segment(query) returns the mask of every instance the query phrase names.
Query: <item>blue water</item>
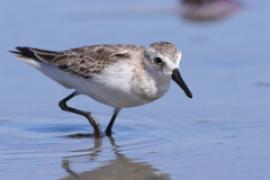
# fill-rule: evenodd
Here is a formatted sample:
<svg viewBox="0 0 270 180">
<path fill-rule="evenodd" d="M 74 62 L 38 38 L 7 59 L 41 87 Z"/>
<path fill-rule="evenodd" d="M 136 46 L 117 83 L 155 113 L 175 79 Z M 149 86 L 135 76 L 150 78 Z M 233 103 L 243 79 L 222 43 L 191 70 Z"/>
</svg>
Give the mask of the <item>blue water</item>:
<svg viewBox="0 0 270 180">
<path fill-rule="evenodd" d="M 237 13 L 219 20 L 206 22 L 197 22 L 189 21 L 181 17 L 181 13 L 170 9 L 180 4 L 172 0 L 162 1 L 100 1 L 79 2 L 69 1 L 11 1 L 0 1 L 0 135 L 0 179 L 25 179 L 29 178 L 48 179 L 74 178 L 78 176 L 105 179 L 113 179 L 117 177 L 140 178 L 135 175 L 139 174 L 158 179 L 214 179 L 229 180 L 242 179 L 251 180 L 255 179 L 266 180 L 270 178 L 269 168 L 270 160 L 270 121 L 269 117 L 270 87 L 270 52 L 270 25 L 268 21 L 270 14 L 270 1 L 242 1 L 244 5 Z M 90 44 L 111 43 L 128 43 L 146 45 L 159 40 L 174 42 L 183 52 L 181 71 L 194 96 L 193 100 L 187 99 L 179 88 L 173 84 L 169 92 L 161 99 L 151 104 L 140 107 L 123 110 L 116 122 L 114 129 L 114 146 L 111 139 L 104 138 L 102 142 L 89 138 L 71 138 L 67 136 L 76 133 L 86 133 L 91 131 L 86 120 L 78 116 L 62 112 L 57 105 L 58 101 L 70 92 L 49 79 L 31 67 L 17 60 L 8 51 L 18 45 L 23 45 L 58 50 Z M 72 101 L 72 105 L 92 111 L 100 121 L 103 128 L 107 125 L 112 109 L 83 96 Z M 69 164 L 71 171 L 65 165 Z"/>
</svg>

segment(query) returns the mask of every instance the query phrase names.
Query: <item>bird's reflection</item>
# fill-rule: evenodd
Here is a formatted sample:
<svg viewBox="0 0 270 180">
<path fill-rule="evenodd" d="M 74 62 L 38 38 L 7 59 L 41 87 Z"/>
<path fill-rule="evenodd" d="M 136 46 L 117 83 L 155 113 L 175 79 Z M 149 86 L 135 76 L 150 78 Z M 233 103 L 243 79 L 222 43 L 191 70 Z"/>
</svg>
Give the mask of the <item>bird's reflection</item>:
<svg viewBox="0 0 270 180">
<path fill-rule="evenodd" d="M 120 150 L 121 147 L 115 143 L 115 141 L 111 136 L 109 139 L 113 154 L 117 157 L 113 160 L 108 162 L 109 164 L 104 165 L 92 170 L 80 173 L 79 173 L 72 169 L 72 162 L 76 161 L 76 159 L 85 159 L 89 160 L 88 163 L 94 162 L 100 156 L 102 156 L 102 152 L 103 138 L 97 138 L 93 141 L 95 141 L 94 146 L 86 150 L 81 150 L 76 152 L 84 152 L 84 154 L 64 157 L 62 162 L 62 166 L 68 175 L 62 179 L 87 179 L 104 180 L 108 179 L 113 180 L 126 179 L 133 180 L 146 179 L 165 180 L 169 180 L 170 176 L 165 173 L 161 173 L 150 165 L 146 163 L 139 162 L 135 162 L 131 159 L 126 157 Z"/>
</svg>

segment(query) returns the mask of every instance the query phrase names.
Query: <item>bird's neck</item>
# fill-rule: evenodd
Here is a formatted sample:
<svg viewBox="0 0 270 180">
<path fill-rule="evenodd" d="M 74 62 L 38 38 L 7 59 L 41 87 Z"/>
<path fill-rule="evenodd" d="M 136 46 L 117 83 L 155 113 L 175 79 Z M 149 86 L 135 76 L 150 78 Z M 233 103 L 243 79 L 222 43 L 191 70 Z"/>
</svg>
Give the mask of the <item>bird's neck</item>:
<svg viewBox="0 0 270 180">
<path fill-rule="evenodd" d="M 171 78 L 159 75 L 158 73 L 152 70 L 146 69 L 143 70 L 145 71 L 140 71 L 140 73 L 136 73 L 135 71 L 134 78 L 135 81 L 134 88 L 136 92 L 136 93 L 144 99 L 145 99 L 149 102 L 159 98 L 165 94 L 165 93 L 168 89 L 170 85 Z"/>
</svg>

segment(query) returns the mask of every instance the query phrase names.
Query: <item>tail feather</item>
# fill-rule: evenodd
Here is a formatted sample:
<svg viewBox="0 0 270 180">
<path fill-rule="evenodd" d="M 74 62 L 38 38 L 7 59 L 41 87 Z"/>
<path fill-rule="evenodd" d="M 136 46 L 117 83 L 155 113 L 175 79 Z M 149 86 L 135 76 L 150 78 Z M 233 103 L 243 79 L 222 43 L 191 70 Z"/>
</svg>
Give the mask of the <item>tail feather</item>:
<svg viewBox="0 0 270 180">
<path fill-rule="evenodd" d="M 27 47 L 16 47 L 16 50 L 14 50 L 8 51 L 17 55 L 17 57 L 21 58 L 26 59 L 38 60 L 43 62 L 47 62 L 47 63 L 51 61 L 58 55 L 63 54 L 60 52 L 52 51 L 39 49 L 35 48 Z"/>
</svg>

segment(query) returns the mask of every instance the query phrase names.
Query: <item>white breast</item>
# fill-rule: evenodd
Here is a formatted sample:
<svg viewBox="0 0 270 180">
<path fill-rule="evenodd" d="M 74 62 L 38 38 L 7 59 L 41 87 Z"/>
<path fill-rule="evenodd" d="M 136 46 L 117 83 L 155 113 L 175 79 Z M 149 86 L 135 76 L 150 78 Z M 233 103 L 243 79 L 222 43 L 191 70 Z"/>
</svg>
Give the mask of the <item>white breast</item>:
<svg viewBox="0 0 270 180">
<path fill-rule="evenodd" d="M 136 74 L 133 80 L 132 89 L 132 91 L 146 101 L 149 102 L 153 101 L 161 97 L 166 93 L 169 88 L 171 80 L 172 79 L 167 77 L 156 75 L 158 76 L 155 76 L 146 71 L 140 71 L 142 72 Z"/>
<path fill-rule="evenodd" d="M 57 67 L 43 63 L 39 63 L 35 64 L 30 64 L 32 65 L 44 74 L 67 88 L 74 89 L 78 91 L 79 93 L 84 94 L 100 102 L 113 107 L 129 107 L 141 105 L 147 103 L 131 91 L 132 69 L 128 63 L 116 63 L 104 69 L 102 73 L 94 75 L 89 79 L 85 79 L 64 71 L 58 69 Z"/>
<path fill-rule="evenodd" d="M 90 86 L 95 88 L 97 91 L 88 93 L 88 95 L 99 101 L 112 106 L 117 107 L 132 107 L 147 103 L 145 101 L 135 94 L 132 90 L 133 68 L 131 64 L 127 61 L 128 62 L 120 61 L 122 62 L 115 63 L 105 68 L 101 74 L 98 74 L 89 79 Z"/>
</svg>

